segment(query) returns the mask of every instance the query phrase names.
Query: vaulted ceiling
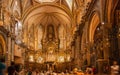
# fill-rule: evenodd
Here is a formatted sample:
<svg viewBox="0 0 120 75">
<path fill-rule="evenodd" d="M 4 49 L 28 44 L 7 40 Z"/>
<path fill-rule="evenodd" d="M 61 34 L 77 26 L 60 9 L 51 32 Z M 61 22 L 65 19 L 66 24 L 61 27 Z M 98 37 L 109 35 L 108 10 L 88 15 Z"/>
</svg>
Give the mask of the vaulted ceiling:
<svg viewBox="0 0 120 75">
<path fill-rule="evenodd" d="M 68 35 L 64 35 L 67 37 L 68 36 L 72 36 L 74 33 L 76 29 L 76 26 L 80 24 L 82 16 L 84 16 L 84 15 L 86 11 L 87 5 L 92 1 L 90 0 L 3 0 L 3 8 L 4 6 L 9 13 L 11 15 L 18 21 L 22 24 L 22 28 L 25 30 L 23 30 L 26 35 L 21 35 L 25 37 L 26 37 L 29 30 L 31 30 L 33 23 L 37 28 L 37 25 L 42 25 L 42 27 L 46 27 L 46 26 L 51 24 L 55 26 L 57 28 L 61 25 L 63 26 L 66 32 L 64 33 Z M 73 40 L 69 40 L 70 43 Z M 61 34 L 63 34 L 62 32 Z"/>
<path fill-rule="evenodd" d="M 58 17 L 62 18 L 62 19 L 66 21 L 64 22 L 68 22 L 67 25 L 68 23 L 69 25 L 68 19 L 71 23 L 71 18 L 73 22 L 73 19 L 77 18 L 78 19 L 78 23 L 80 23 L 80 19 L 82 15 L 83 16 L 87 5 L 90 1 L 91 3 L 91 0 L 4 0 L 4 7 L 7 7 L 7 11 L 8 10 L 12 11 L 9 13 L 12 13 L 15 17 L 19 19 L 24 20 L 29 17 L 30 17 L 30 18 L 34 16 L 36 21 L 36 17 L 36 16 L 40 16 L 38 17 L 37 18 L 42 17 L 45 19 L 44 17 L 46 17 L 53 18 L 50 20 L 54 19 L 53 20 L 57 18 Z M 61 23 L 60 19 L 59 19 L 57 20 L 55 21 L 59 21 Z"/>
</svg>

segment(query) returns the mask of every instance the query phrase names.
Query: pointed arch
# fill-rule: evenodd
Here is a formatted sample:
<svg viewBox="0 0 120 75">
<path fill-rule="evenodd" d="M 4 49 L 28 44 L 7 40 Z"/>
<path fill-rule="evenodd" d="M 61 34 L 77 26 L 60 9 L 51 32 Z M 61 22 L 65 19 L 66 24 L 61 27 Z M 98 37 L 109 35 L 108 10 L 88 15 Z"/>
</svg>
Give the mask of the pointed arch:
<svg viewBox="0 0 120 75">
<path fill-rule="evenodd" d="M 89 32 L 89 42 L 93 43 L 94 41 L 94 34 L 96 29 L 100 22 L 100 20 L 99 16 L 97 12 L 94 12 L 90 23 Z"/>
<path fill-rule="evenodd" d="M 5 54 L 6 52 L 6 45 L 4 37 L 0 34 L 0 54 Z"/>
<path fill-rule="evenodd" d="M 38 43 L 37 46 L 38 44 L 38 49 L 42 49 L 42 44 L 43 34 L 43 30 L 41 25 L 39 25 L 38 28 L 38 35 L 37 33 L 38 37 Z"/>
</svg>

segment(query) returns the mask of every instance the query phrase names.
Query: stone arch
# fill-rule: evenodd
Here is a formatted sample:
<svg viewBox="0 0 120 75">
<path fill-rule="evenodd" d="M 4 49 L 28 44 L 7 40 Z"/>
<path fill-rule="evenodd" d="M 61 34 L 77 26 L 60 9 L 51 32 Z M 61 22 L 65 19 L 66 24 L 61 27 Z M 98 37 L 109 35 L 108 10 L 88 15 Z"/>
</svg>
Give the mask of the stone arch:
<svg viewBox="0 0 120 75">
<path fill-rule="evenodd" d="M 119 0 L 116 0 L 114 3 L 113 0 L 108 0 L 107 5 L 106 13 L 107 15 L 107 19 L 108 23 L 113 23 L 114 19 L 114 13 L 116 8 L 119 3 L 118 4 Z"/>
<path fill-rule="evenodd" d="M 38 25 L 39 23 L 45 26 L 43 27 L 46 27 L 48 23 L 49 24 L 55 24 L 53 25 L 57 27 L 59 24 L 60 23 L 68 27 L 67 31 L 69 31 L 73 24 L 73 22 L 72 18 L 73 20 L 72 16 L 73 16 L 70 11 L 69 11 L 65 8 L 60 7 L 56 5 L 50 4 L 43 4 L 45 5 L 40 5 L 33 7 L 32 7 L 28 10 L 24 12 L 21 21 L 22 19 L 22 23 L 24 26 L 25 28 L 27 25 L 28 30 L 32 24 Z M 48 8 L 50 9 L 47 9 Z"/>
<path fill-rule="evenodd" d="M 4 55 L 6 52 L 6 45 L 5 40 L 2 34 L 0 34 L 0 55 Z"/>
<path fill-rule="evenodd" d="M 19 19 L 20 15 L 18 11 L 16 9 L 13 13 L 15 17 L 15 18 Z"/>
<path fill-rule="evenodd" d="M 88 29 L 89 37 L 89 42 L 93 43 L 94 41 L 94 34 L 96 29 L 100 22 L 100 19 L 98 13 L 94 12 L 92 18 L 90 22 L 89 31 Z"/>
<path fill-rule="evenodd" d="M 91 43 L 94 43 L 94 37 L 95 31 L 100 22 L 100 18 L 99 13 L 95 8 L 90 14 L 88 17 L 87 21 L 84 27 L 81 40 L 81 49 L 84 53 L 85 51 L 84 50 L 88 51 L 86 50 L 90 48 L 89 47 L 93 44 Z M 89 65 L 90 63 L 90 55 L 88 52 L 87 57 L 89 58 L 86 58 L 88 62 Z M 85 57 L 86 57 L 86 56 L 85 55 Z"/>
<path fill-rule="evenodd" d="M 68 10 L 70 9 L 65 8 L 52 4 L 40 4 L 42 5 L 38 5 L 34 7 L 30 7 L 29 9 L 24 12 L 26 13 L 23 13 L 22 19 L 24 24 L 24 20 L 27 19 L 25 18 L 29 16 L 31 12 L 39 8 L 41 9 L 47 6 L 51 7 L 56 9 L 56 8 L 64 12 L 67 16 L 72 17 L 73 17 L 72 13 Z"/>
<path fill-rule="evenodd" d="M 108 21 L 107 19 L 108 23 L 112 22 L 111 21 L 110 16 L 111 18 L 111 12 L 113 3 L 112 0 L 109 0 L 107 6 L 107 12 L 106 10 L 107 14 Z"/>
</svg>

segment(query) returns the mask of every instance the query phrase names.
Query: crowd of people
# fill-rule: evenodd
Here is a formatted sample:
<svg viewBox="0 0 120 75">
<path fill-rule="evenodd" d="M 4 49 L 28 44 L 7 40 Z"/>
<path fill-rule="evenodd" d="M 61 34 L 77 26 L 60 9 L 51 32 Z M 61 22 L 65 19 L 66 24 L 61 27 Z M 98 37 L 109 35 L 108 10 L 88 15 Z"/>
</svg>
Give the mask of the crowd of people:
<svg viewBox="0 0 120 75">
<path fill-rule="evenodd" d="M 71 71 L 67 70 L 63 72 L 56 72 L 51 70 L 51 69 L 44 71 L 42 71 L 38 69 L 34 69 L 30 68 L 26 70 L 23 71 L 25 71 L 25 75 L 87 75 L 85 74 L 89 75 L 96 74 L 97 73 L 95 67 L 92 67 L 88 66 L 85 71 L 81 70 L 82 69 L 75 68 Z"/>
<path fill-rule="evenodd" d="M 20 66 L 22 65 L 16 64 L 13 62 L 11 62 L 11 65 L 7 67 L 6 66 L 4 62 L 6 61 L 4 59 L 0 59 L 0 75 L 93 75 L 97 74 L 97 69 L 93 66 L 94 67 L 88 66 L 85 70 L 84 72 L 83 70 L 76 68 L 74 68 L 73 71 L 69 71 L 67 70 L 64 72 L 58 72 L 60 73 L 56 72 L 52 71 L 53 70 L 42 71 L 38 69 L 31 69 L 33 68 L 25 69 Z M 111 75 L 120 75 L 119 72 L 119 64 L 118 66 L 116 61 L 114 61 L 112 66 L 110 66 L 110 71 Z"/>
</svg>

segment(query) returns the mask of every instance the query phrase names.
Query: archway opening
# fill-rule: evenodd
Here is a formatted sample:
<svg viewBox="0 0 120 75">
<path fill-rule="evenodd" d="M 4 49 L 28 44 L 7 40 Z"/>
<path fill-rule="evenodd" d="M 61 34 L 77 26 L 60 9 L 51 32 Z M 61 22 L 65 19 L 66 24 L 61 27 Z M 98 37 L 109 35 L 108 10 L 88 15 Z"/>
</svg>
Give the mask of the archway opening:
<svg viewBox="0 0 120 75">
<path fill-rule="evenodd" d="M 100 22 L 99 15 L 96 13 L 95 12 L 90 23 L 89 34 L 89 42 L 93 43 L 94 41 L 94 37 L 95 31 Z"/>
<path fill-rule="evenodd" d="M 5 60 L 6 47 L 6 45 L 4 37 L 0 34 L 0 59 L 4 59 Z"/>
</svg>

